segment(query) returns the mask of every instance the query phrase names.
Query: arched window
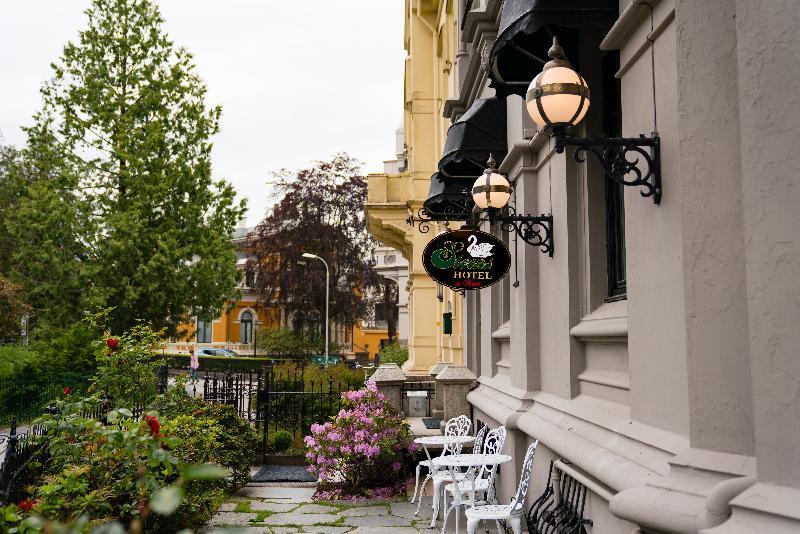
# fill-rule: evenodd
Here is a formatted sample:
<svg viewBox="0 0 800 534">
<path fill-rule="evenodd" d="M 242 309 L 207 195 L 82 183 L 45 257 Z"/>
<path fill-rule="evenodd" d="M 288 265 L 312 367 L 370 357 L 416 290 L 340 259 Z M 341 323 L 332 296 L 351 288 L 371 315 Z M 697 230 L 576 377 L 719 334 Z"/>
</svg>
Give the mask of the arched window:
<svg viewBox="0 0 800 534">
<path fill-rule="evenodd" d="M 251 342 L 253 334 L 253 316 L 250 311 L 246 311 L 241 314 L 240 320 L 240 343 L 247 344 Z"/>
</svg>

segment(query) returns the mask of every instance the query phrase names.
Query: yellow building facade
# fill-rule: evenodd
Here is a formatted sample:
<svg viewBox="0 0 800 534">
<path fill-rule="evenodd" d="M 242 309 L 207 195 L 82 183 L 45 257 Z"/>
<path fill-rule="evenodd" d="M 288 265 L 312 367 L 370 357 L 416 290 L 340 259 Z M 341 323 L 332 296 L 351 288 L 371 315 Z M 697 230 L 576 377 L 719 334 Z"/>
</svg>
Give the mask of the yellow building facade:
<svg viewBox="0 0 800 534">
<path fill-rule="evenodd" d="M 404 85 L 403 148 L 399 163 L 393 171 L 369 175 L 366 213 L 369 231 L 376 239 L 400 252 L 409 263 L 408 293 L 409 327 L 409 359 L 403 367 L 406 374 L 427 374 L 430 368 L 440 361 L 462 365 L 461 297 L 447 288 L 439 287 L 424 271 L 421 255 L 425 246 L 436 233 L 435 227 L 425 234 L 405 222 L 410 212 L 416 214 L 428 195 L 432 174 L 436 171 L 450 122 L 443 117 L 443 109 L 447 100 L 455 95 L 457 85 L 455 63 L 458 50 L 457 2 L 442 0 L 407 0 L 405 5 L 404 46 L 406 51 Z M 452 313 L 452 334 L 445 334 L 442 327 L 444 313 Z"/>
<path fill-rule="evenodd" d="M 255 273 L 247 271 L 248 261 L 254 258 L 249 242 L 250 228 L 238 228 L 232 242 L 236 245 L 237 265 L 242 274 L 238 288 L 241 295 L 237 300 L 226 302 L 219 317 L 206 321 L 196 317 L 191 322 L 180 326 L 179 331 L 185 333 L 181 338 L 167 345 L 166 349 L 170 352 L 186 353 L 191 348 L 226 348 L 244 355 L 262 354 L 258 344 L 258 331 L 291 327 L 291 321 L 276 307 L 269 307 L 260 302 L 255 286 Z M 388 329 L 373 325 L 359 324 L 349 327 L 332 323 L 330 333 L 331 344 L 338 346 L 345 357 L 361 352 L 368 352 L 370 359 L 374 359 L 383 344 L 388 341 Z"/>
</svg>

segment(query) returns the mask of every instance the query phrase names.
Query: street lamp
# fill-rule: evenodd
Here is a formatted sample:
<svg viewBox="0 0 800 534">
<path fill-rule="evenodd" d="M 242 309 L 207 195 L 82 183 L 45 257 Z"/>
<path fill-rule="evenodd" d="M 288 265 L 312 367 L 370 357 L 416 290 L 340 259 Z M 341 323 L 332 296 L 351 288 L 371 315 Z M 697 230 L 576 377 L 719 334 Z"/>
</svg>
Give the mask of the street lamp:
<svg viewBox="0 0 800 534">
<path fill-rule="evenodd" d="M 329 359 L 329 300 L 330 274 L 329 267 L 326 261 L 322 258 L 314 254 L 308 253 L 303 253 L 302 257 L 310 259 L 318 259 L 324 263 L 326 270 L 326 310 L 325 314 L 326 318 L 325 329 L 325 362 L 328 363 Z"/>
<path fill-rule="evenodd" d="M 555 152 L 562 153 L 567 145 L 575 147 L 573 158 L 579 162 L 584 162 L 584 153 L 589 152 L 595 155 L 610 179 L 624 186 L 635 186 L 644 188 L 640 193 L 643 197 L 652 197 L 655 204 L 659 204 L 662 192 L 660 160 L 660 137 L 654 133 L 649 137 L 642 135 L 636 138 L 612 138 L 605 136 L 597 138 L 582 138 L 570 136 L 571 129 L 582 121 L 589 107 L 589 88 L 585 79 L 572 68 L 555 36 L 548 52 L 550 59 L 544 66 L 542 72 L 533 79 L 526 94 L 526 104 L 529 115 L 540 129 L 555 138 Z M 640 158 L 646 164 L 644 169 L 639 168 Z M 637 157 L 634 161 L 627 158 L 629 154 Z M 633 178 L 625 180 L 630 173 Z M 650 148 L 650 154 L 643 149 Z"/>
</svg>

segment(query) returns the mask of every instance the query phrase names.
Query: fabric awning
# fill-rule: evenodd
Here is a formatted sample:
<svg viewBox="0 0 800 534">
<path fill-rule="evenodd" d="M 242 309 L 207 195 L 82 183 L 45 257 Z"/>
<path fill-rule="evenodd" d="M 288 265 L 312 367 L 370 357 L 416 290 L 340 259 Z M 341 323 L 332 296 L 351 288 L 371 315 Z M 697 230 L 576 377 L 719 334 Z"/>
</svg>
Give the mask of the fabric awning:
<svg viewBox="0 0 800 534">
<path fill-rule="evenodd" d="M 553 34 L 557 36 L 569 59 L 578 69 L 578 27 L 593 25 L 609 30 L 618 17 L 618 0 L 505 0 L 501 16 L 500 27 L 490 55 L 490 84 L 502 99 L 513 93 L 524 97 L 531 80 L 540 72 L 547 59 L 547 51 L 551 47 Z"/>
<path fill-rule="evenodd" d="M 431 178 L 431 183 L 427 200 L 423 204 L 426 216 L 433 220 L 465 220 L 469 218 L 474 204 L 471 194 L 471 189 L 475 180 L 460 178 L 442 180 L 440 173 L 434 173 Z"/>
<path fill-rule="evenodd" d="M 485 170 L 487 161 L 491 154 L 497 162 L 501 162 L 507 154 L 506 119 L 506 102 L 494 97 L 477 100 L 465 114 L 448 129 L 443 155 L 438 165 L 441 180 L 461 179 L 469 179 L 473 181 Z"/>
</svg>

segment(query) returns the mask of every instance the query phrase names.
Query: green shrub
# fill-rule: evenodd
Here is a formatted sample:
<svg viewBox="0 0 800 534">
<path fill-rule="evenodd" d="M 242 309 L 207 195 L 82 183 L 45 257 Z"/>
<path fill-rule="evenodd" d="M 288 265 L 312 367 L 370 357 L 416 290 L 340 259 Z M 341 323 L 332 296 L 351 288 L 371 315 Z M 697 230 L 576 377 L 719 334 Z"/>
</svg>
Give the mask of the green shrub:
<svg viewBox="0 0 800 534">
<path fill-rule="evenodd" d="M 275 435 L 273 439 L 273 447 L 276 452 L 280 453 L 284 452 L 289 449 L 292 445 L 294 440 L 293 436 L 290 432 L 283 430 L 279 430 Z"/>
<path fill-rule="evenodd" d="M 408 346 L 395 343 L 383 348 L 378 355 L 379 360 L 381 364 L 386 363 L 395 363 L 401 367 L 408 359 Z"/>
</svg>

